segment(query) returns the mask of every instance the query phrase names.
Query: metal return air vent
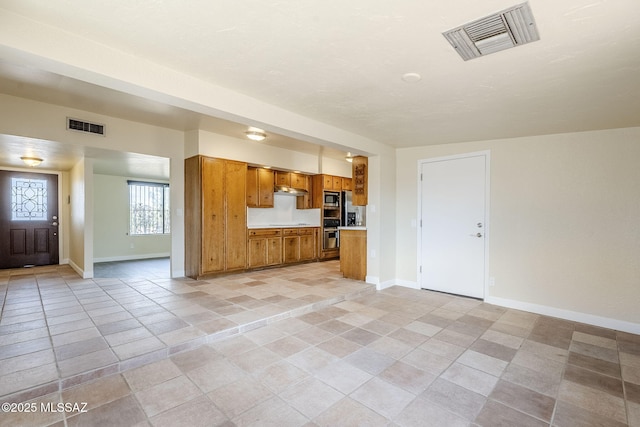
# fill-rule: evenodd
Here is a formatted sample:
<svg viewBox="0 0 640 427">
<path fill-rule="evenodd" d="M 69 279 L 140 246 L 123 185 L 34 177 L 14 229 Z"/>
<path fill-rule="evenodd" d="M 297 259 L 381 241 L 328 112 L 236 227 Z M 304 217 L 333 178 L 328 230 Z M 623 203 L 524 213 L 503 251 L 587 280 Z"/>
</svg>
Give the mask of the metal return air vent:
<svg viewBox="0 0 640 427">
<path fill-rule="evenodd" d="M 518 5 L 443 33 L 444 36 L 465 61 L 471 59 L 539 40 L 539 36 L 531 10 L 527 2 Z"/>
<path fill-rule="evenodd" d="M 104 136 L 105 130 L 105 125 L 87 122 L 71 118 L 67 118 L 67 129 L 77 131 L 90 133 Z"/>
</svg>

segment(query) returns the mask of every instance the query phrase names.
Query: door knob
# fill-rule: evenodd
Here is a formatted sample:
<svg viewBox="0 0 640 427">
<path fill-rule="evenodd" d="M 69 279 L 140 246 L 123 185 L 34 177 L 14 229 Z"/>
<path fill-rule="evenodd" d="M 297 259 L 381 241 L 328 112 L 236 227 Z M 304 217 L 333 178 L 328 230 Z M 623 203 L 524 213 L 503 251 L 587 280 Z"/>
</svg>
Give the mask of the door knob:
<svg viewBox="0 0 640 427">
<path fill-rule="evenodd" d="M 478 225 L 477 226 L 478 228 L 482 228 L 483 226 L 484 225 L 480 222 L 476 224 Z"/>
<path fill-rule="evenodd" d="M 58 226 L 58 222 L 55 222 L 55 221 L 51 224 L 54 226 Z"/>
<path fill-rule="evenodd" d="M 479 232 L 475 234 L 469 234 L 470 237 L 475 237 L 480 238 L 482 237 L 482 233 Z"/>
</svg>

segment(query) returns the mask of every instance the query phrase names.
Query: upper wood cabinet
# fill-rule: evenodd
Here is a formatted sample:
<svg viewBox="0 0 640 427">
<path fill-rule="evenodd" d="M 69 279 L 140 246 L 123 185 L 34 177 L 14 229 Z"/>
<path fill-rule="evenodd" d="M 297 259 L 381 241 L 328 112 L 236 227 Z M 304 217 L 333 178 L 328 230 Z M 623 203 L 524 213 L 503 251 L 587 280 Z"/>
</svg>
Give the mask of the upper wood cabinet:
<svg viewBox="0 0 640 427">
<path fill-rule="evenodd" d="M 341 178 L 342 184 L 342 190 L 345 191 L 351 191 L 352 189 L 352 179 L 350 178 L 343 178 L 345 177 Z"/>
<path fill-rule="evenodd" d="M 291 187 L 299 189 L 306 189 L 306 175 L 299 173 L 292 172 L 291 171 L 290 176 Z"/>
<path fill-rule="evenodd" d="M 323 174 L 315 176 L 320 177 L 315 180 L 321 185 L 321 190 L 330 191 L 337 191 L 348 190 L 343 187 L 344 180 L 349 180 L 349 178 L 345 178 L 337 176 Z M 349 183 L 346 184 L 350 187 Z"/>
<path fill-rule="evenodd" d="M 275 171 L 275 181 L 276 185 L 286 186 L 298 189 L 304 189 L 306 184 L 306 175 L 301 173 L 293 172 Z"/>
<path fill-rule="evenodd" d="M 200 156 L 185 159 L 185 272 L 188 277 L 196 278 L 209 274 L 246 268 L 246 208 L 247 168 L 246 163 Z"/>
<path fill-rule="evenodd" d="M 323 204 L 324 204 L 323 191 L 333 191 L 337 192 L 342 191 L 350 191 L 352 188 L 352 182 L 351 178 L 347 178 L 323 174 L 321 174 L 312 176 L 313 193 L 312 198 L 312 204 L 314 208 L 322 208 Z"/>
<path fill-rule="evenodd" d="M 332 176 L 332 189 L 336 191 L 341 191 L 342 189 L 342 178 L 337 176 Z"/>
<path fill-rule="evenodd" d="M 247 171 L 247 188 L 246 203 L 247 207 L 260 208 L 274 208 L 274 172 L 269 169 L 249 167 Z"/>
<path fill-rule="evenodd" d="M 279 171 L 275 171 L 275 184 L 281 186 L 291 186 L 291 179 L 290 172 Z"/>
<path fill-rule="evenodd" d="M 333 176 L 329 175 L 322 175 L 322 180 L 323 186 L 321 187 L 325 190 L 334 190 L 334 183 Z"/>
<path fill-rule="evenodd" d="M 368 158 L 363 156 L 357 156 L 353 158 L 352 165 L 352 202 L 353 206 L 366 206 L 368 203 Z"/>
<path fill-rule="evenodd" d="M 313 181 L 312 176 L 308 175 L 302 175 L 304 180 L 304 184 L 301 188 L 307 190 L 307 194 L 300 196 L 296 197 L 296 209 L 310 209 L 314 208 L 313 203 Z"/>
</svg>

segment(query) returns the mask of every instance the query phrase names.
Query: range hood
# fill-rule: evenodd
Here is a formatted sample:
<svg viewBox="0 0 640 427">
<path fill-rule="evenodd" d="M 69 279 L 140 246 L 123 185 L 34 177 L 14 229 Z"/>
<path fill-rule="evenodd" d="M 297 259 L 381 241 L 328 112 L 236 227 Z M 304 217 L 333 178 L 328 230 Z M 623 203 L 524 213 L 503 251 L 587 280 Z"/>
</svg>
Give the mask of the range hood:
<svg viewBox="0 0 640 427">
<path fill-rule="evenodd" d="M 281 195 L 300 196 L 307 195 L 308 191 L 304 189 L 300 189 L 287 186 L 283 185 L 276 185 L 274 188 L 274 192 Z"/>
</svg>

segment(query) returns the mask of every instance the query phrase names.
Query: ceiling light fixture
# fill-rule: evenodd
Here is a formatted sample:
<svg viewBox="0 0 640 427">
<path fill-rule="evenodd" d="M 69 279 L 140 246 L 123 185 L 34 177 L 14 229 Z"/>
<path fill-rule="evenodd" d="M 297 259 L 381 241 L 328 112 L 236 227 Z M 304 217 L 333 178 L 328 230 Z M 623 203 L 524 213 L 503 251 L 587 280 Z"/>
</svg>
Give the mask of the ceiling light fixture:
<svg viewBox="0 0 640 427">
<path fill-rule="evenodd" d="M 253 128 L 245 132 L 245 135 L 250 139 L 254 141 L 263 141 L 266 137 L 267 136 L 265 132 L 264 131 L 260 129 Z"/>
<path fill-rule="evenodd" d="M 351 163 L 353 161 L 353 157 L 351 153 L 349 152 L 348 152 L 346 157 L 345 158 L 346 161 Z"/>
<path fill-rule="evenodd" d="M 402 80 L 407 83 L 415 83 L 421 80 L 421 75 L 417 73 L 406 73 L 402 76 Z"/>
<path fill-rule="evenodd" d="M 35 157 L 32 157 L 24 156 L 20 158 L 26 165 L 30 167 L 34 167 L 37 166 L 43 162 L 43 159 Z"/>
</svg>

